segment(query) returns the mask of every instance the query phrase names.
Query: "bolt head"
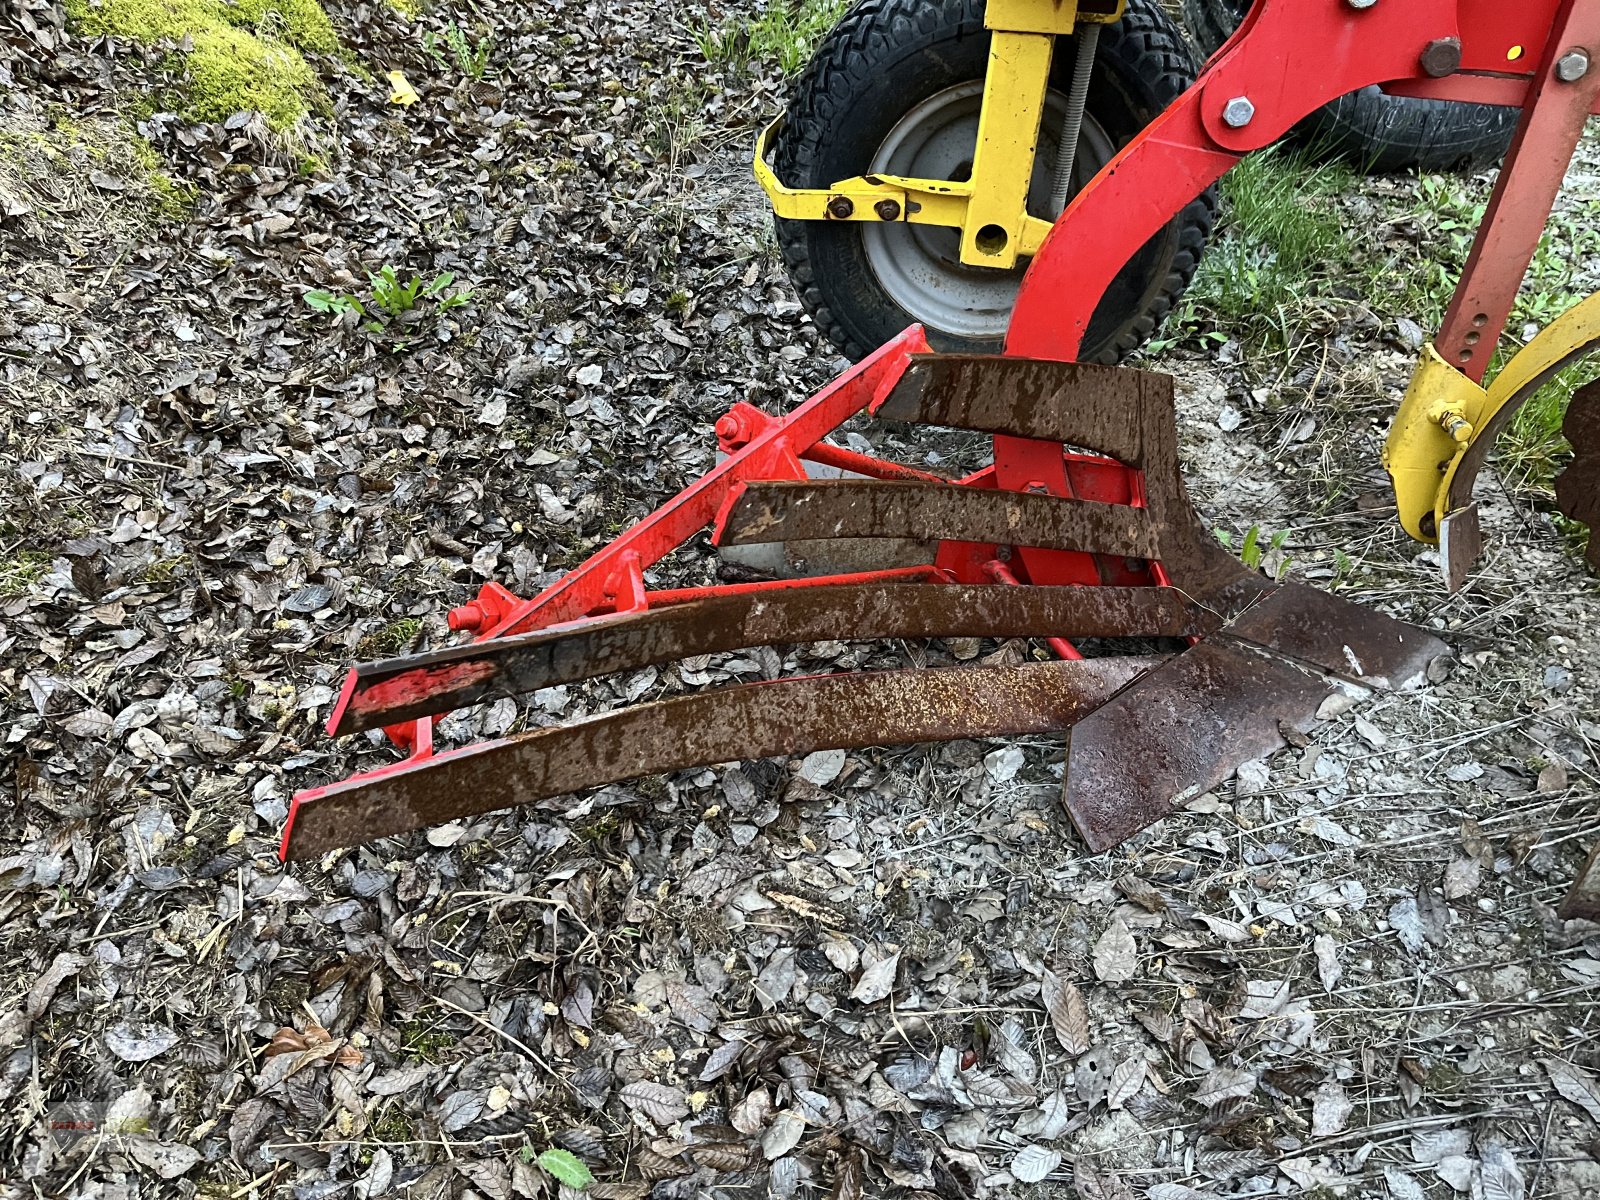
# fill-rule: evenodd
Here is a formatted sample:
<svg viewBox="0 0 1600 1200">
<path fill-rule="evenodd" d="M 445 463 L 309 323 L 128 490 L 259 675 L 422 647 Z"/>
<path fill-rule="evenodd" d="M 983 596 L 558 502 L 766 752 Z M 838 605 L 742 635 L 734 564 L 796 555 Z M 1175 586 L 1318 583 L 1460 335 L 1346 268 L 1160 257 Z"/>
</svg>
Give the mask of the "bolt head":
<svg viewBox="0 0 1600 1200">
<path fill-rule="evenodd" d="M 484 622 L 485 614 L 481 606 L 474 602 L 451 609 L 447 615 L 447 625 L 451 631 L 475 631 L 481 628 Z"/>
<path fill-rule="evenodd" d="M 1359 10 L 1363 10 L 1373 7 L 1377 2 L 1377 0 L 1347 0 L 1348 5 L 1352 8 Z"/>
<path fill-rule="evenodd" d="M 887 199 L 878 202 L 875 206 L 875 214 L 884 221 L 896 221 L 900 215 L 900 206 L 897 201 Z"/>
<path fill-rule="evenodd" d="M 1243 128 L 1253 120 L 1255 113 L 1253 102 L 1244 96 L 1238 96 L 1227 101 L 1222 111 L 1222 119 L 1230 128 Z"/>
<path fill-rule="evenodd" d="M 1555 68 L 1555 73 L 1558 80 L 1569 83 L 1577 81 L 1586 75 L 1590 66 L 1589 54 L 1584 49 L 1573 49 L 1564 54 L 1558 61 Z"/>
<path fill-rule="evenodd" d="M 834 196 L 827 202 L 827 214 L 834 219 L 844 220 L 850 218 L 854 212 L 853 200 L 846 196 Z"/>
<path fill-rule="evenodd" d="M 1425 73 L 1433 78 L 1443 78 L 1455 73 L 1460 67 L 1462 57 L 1461 42 L 1457 37 L 1436 39 L 1429 42 L 1421 55 L 1420 63 Z"/>
</svg>

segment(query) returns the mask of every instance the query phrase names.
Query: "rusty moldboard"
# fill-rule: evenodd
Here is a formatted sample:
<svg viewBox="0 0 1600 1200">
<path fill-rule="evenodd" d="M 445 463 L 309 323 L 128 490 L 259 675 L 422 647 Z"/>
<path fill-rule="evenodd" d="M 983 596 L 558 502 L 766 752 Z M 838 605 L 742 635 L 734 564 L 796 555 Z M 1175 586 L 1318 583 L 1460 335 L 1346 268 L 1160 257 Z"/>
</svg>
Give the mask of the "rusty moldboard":
<svg viewBox="0 0 1600 1200">
<path fill-rule="evenodd" d="M 1071 728 L 1063 802 L 1093 849 L 1108 849 L 1281 743 L 1280 723 L 1304 727 L 1332 690 L 1328 673 L 1380 687 L 1407 687 L 1446 646 L 1423 632 L 1316 590 L 1271 582 L 1222 550 L 1189 506 L 1179 469 L 1169 381 L 1071 364 L 965 358 L 914 363 L 912 383 L 888 397 L 884 412 L 1029 438 L 1008 469 L 1013 479 L 1056 470 L 1035 435 L 1081 444 L 1142 471 L 1141 508 L 983 485 L 866 481 L 744 481 L 729 493 L 717 529 L 722 543 L 889 537 L 1015 547 L 1024 579 L 1053 579 L 1048 551 L 1073 550 L 1156 561 L 1171 580 L 1171 589 L 935 583 L 858 585 L 843 579 L 791 589 L 658 603 L 641 613 L 589 618 L 535 634 L 501 638 L 358 669 L 348 682 L 340 733 L 427 715 L 461 704 L 659 662 L 757 645 L 835 638 L 1181 635 L 1200 639 L 1179 655 L 787 679 L 701 692 L 408 762 L 297 796 L 284 853 L 302 859 L 334 847 L 649 774 L 743 758 L 964 737 L 995 737 Z M 1011 414 L 1008 388 L 1029 398 Z M 1091 399 L 1110 386 L 1118 404 Z"/>
<path fill-rule="evenodd" d="M 1583 919 L 1600 922 L 1600 847 L 1596 847 L 1589 855 L 1559 907 L 1557 914 L 1561 920 Z"/>
<path fill-rule="evenodd" d="M 1145 510 L 1131 506 L 1085 502 L 1041 494 L 914 482 L 832 480 L 749 483 L 736 495 L 716 538 L 718 545 L 840 537 L 925 537 L 934 534 L 945 540 L 1030 546 L 1141 558 L 1156 556 L 1157 534 Z"/>
<path fill-rule="evenodd" d="M 1061 731 L 1161 661 L 1147 656 L 1018 665 L 841 674 L 736 686 L 627 708 L 564 726 L 542 729 L 445 753 L 408 767 L 346 781 L 296 796 L 285 838 L 288 859 L 313 858 L 334 848 L 647 775 L 741 759 L 970 737 L 998 737 Z"/>
<path fill-rule="evenodd" d="M 1563 422 L 1562 430 L 1575 455 L 1555 481 L 1556 504 L 1565 516 L 1588 526 L 1590 534 L 1586 556 L 1593 569 L 1600 571 L 1600 379 L 1577 390 L 1573 395 Z"/>
<path fill-rule="evenodd" d="M 1295 724 L 1312 716 L 1334 688 L 1310 674 L 1222 634 L 1205 640 L 1147 673 L 1071 729 L 1062 801 L 1076 828 L 1093 850 L 1103 852 L 1175 811 L 1178 807 L 1226 779 L 1243 762 L 1260 757 L 1284 745 L 1279 721 Z"/>
<path fill-rule="evenodd" d="M 1233 617 L 1224 630 L 1231 637 L 1248 642 L 1340 678 L 1387 690 L 1403 690 L 1423 682 L 1430 663 L 1447 651 L 1442 642 L 1421 630 L 1317 589 L 1297 584 L 1283 584 Z"/>
<path fill-rule="evenodd" d="M 1174 392 L 1170 375 L 1085 363 L 1065 363 L 1000 356 L 919 354 L 912 356 L 907 368 L 875 413 L 880 418 L 1060 442 L 1091 449 L 1124 463 L 1138 463 L 1143 452 L 1142 422 L 1134 418 L 1150 403 L 1171 407 Z"/>
<path fill-rule="evenodd" d="M 480 701 L 691 657 L 757 646 L 827 640 L 946 637 L 1181 637 L 1202 635 L 1217 626 L 1211 615 L 1170 588 L 992 586 L 930 583 L 889 586 L 873 583 L 743 593 L 594 619 L 573 626 L 471 644 L 358 666 L 332 733 L 344 735 L 446 711 Z"/>
</svg>

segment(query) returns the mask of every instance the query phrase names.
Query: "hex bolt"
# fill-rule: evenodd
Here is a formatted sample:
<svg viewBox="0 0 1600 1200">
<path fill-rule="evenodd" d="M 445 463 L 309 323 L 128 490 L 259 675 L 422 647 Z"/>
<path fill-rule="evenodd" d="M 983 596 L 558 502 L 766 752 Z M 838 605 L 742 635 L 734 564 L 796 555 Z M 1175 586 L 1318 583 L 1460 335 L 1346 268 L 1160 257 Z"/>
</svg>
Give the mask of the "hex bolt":
<svg viewBox="0 0 1600 1200">
<path fill-rule="evenodd" d="M 900 205 L 895 200 L 885 199 L 876 203 L 874 211 L 881 220 L 888 221 L 896 221 L 900 215 Z"/>
<path fill-rule="evenodd" d="M 1574 48 L 1564 53 L 1555 65 L 1555 74 L 1557 79 L 1566 83 L 1576 82 L 1587 74 L 1590 66 L 1589 54 L 1583 48 Z"/>
<path fill-rule="evenodd" d="M 854 212 L 854 205 L 852 200 L 845 196 L 832 196 L 827 203 L 827 213 L 830 218 L 840 220 L 850 219 Z"/>
<path fill-rule="evenodd" d="M 1222 119 L 1230 128 L 1244 128 L 1254 119 L 1255 109 L 1253 103 L 1248 97 L 1240 96 L 1228 100 L 1222 111 Z"/>
<path fill-rule="evenodd" d="M 714 427 L 714 432 L 719 441 L 728 452 L 741 448 L 750 440 L 748 432 L 738 414 L 730 412 L 719 418 Z"/>
</svg>

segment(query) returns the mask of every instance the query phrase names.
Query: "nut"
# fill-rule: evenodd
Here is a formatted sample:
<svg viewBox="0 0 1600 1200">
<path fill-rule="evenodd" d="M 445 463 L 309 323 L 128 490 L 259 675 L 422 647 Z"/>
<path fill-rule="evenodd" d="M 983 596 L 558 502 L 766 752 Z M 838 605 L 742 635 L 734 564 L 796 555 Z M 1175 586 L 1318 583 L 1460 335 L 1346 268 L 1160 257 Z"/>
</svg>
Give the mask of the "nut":
<svg viewBox="0 0 1600 1200">
<path fill-rule="evenodd" d="M 894 221 L 899 219 L 900 213 L 900 204 L 892 199 L 885 199 L 876 203 L 874 211 L 879 218 L 885 221 Z"/>
<path fill-rule="evenodd" d="M 854 205 L 852 200 L 845 196 L 833 196 L 828 200 L 826 208 L 827 214 L 831 219 L 844 220 L 848 219 L 854 214 Z"/>
</svg>

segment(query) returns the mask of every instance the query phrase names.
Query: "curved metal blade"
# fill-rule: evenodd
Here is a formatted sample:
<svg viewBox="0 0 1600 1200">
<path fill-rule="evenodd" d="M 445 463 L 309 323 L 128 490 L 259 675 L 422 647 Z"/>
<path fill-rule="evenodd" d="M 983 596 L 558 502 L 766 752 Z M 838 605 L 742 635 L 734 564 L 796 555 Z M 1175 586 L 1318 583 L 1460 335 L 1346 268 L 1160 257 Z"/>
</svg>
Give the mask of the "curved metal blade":
<svg viewBox="0 0 1600 1200">
<path fill-rule="evenodd" d="M 446 711 L 475 702 L 685 658 L 757 646 L 829 640 L 942 637 L 1046 637 L 1093 638 L 1198 636 L 1215 627 L 1216 619 L 1172 589 L 1154 588 L 994 586 L 927 583 L 889 587 L 873 584 L 797 587 L 723 596 L 635 613 L 594 618 L 572 627 L 486 641 L 355 667 L 330 729 L 341 736 Z"/>
<path fill-rule="evenodd" d="M 1593 569 L 1600 571 L 1600 380 L 1583 386 L 1573 394 L 1563 421 L 1562 432 L 1573 449 L 1574 457 L 1554 482 L 1557 505 L 1565 516 L 1590 528 L 1587 557 Z"/>
<path fill-rule="evenodd" d="M 874 414 L 880 418 L 1060 442 L 1097 451 L 1125 464 L 1138 465 L 1143 455 L 1143 413 L 1151 406 L 1170 409 L 1174 401 L 1172 377 L 1123 367 L 998 356 L 913 354 L 904 373 Z"/>
<path fill-rule="evenodd" d="M 735 496 L 714 538 L 718 545 L 846 537 L 939 538 L 947 540 L 1080 551 L 1143 558 L 1157 557 L 1157 535 L 1146 510 L 1129 506 L 1064 499 L 1051 495 L 915 482 L 850 480 L 748 483 Z"/>
<path fill-rule="evenodd" d="M 1261 757 L 1284 744 L 1279 723 L 1298 726 L 1309 722 L 1333 687 L 1308 672 L 1223 636 L 1213 636 L 1166 662 L 1084 719 L 1072 731 L 1064 780 L 1064 807 L 1090 848 L 1102 852 L 1138 832 L 1230 776 L 1242 762 Z"/>
<path fill-rule="evenodd" d="M 985 667 L 829 675 L 738 686 L 629 708 L 576 723 L 496 740 L 296 795 L 281 851 L 286 859 L 312 858 L 334 848 L 650 774 L 741 759 L 968 737 L 997 737 L 1064 730 L 1163 659 L 1146 656 Z"/>
</svg>

